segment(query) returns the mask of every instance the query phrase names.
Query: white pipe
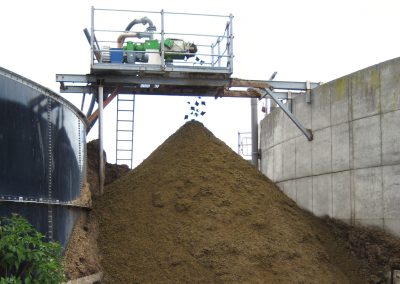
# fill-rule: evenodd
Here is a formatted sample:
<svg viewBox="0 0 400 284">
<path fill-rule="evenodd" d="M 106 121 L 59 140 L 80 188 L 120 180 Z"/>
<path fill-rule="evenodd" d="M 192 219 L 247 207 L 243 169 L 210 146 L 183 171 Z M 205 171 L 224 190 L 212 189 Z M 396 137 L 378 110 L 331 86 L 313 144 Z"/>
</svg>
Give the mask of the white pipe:
<svg viewBox="0 0 400 284">
<path fill-rule="evenodd" d="M 103 145 L 103 86 L 99 84 L 98 90 L 98 94 L 99 114 L 99 130 L 98 128 L 99 136 L 99 189 L 100 195 L 102 195 L 104 190 L 104 178 L 105 180 L 104 173 L 104 166 Z"/>
<path fill-rule="evenodd" d="M 259 166 L 258 159 L 259 158 L 258 135 L 258 112 L 257 114 L 258 108 L 258 99 L 256 98 L 251 98 L 251 122 L 252 142 L 252 163 L 258 170 Z"/>
</svg>

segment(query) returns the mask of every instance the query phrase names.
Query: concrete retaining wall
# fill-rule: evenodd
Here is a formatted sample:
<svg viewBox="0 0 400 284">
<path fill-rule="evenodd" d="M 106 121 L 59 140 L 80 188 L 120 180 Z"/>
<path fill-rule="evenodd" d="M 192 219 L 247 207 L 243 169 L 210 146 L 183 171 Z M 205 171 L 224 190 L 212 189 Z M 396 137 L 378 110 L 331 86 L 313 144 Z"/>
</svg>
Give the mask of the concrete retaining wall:
<svg viewBox="0 0 400 284">
<path fill-rule="evenodd" d="M 313 129 L 314 140 L 310 143 L 280 109 L 276 109 L 260 122 L 261 171 L 278 184 L 280 188 L 300 206 L 319 216 L 326 215 L 343 220 L 347 222 L 378 226 L 400 237 L 400 57 L 354 73 L 323 85 L 313 90 L 311 104 L 306 104 L 304 95 L 296 97 L 293 102 L 293 112 L 305 127 Z"/>
</svg>

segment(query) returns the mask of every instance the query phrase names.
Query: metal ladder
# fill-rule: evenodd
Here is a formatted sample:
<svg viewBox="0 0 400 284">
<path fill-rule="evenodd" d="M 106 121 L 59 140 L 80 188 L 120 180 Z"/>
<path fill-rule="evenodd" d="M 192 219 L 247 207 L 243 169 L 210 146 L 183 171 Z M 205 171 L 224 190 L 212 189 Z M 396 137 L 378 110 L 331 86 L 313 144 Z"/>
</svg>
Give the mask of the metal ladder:
<svg viewBox="0 0 400 284">
<path fill-rule="evenodd" d="M 135 94 L 117 94 L 117 103 L 116 136 L 116 164 L 126 164 L 132 169 L 133 149 L 134 120 Z"/>
</svg>

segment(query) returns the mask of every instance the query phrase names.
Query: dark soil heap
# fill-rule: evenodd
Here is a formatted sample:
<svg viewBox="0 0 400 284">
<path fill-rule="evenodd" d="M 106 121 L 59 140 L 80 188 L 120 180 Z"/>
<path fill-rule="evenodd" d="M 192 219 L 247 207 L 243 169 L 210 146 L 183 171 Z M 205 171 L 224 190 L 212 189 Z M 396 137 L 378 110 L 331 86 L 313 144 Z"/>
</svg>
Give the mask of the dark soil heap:
<svg viewBox="0 0 400 284">
<path fill-rule="evenodd" d="M 91 140 L 87 145 L 87 180 L 90 185 L 91 192 L 94 197 L 99 195 L 98 189 L 99 191 L 99 178 L 98 174 L 99 170 L 99 140 Z M 105 178 L 104 184 L 107 185 L 129 172 L 130 168 L 126 165 L 111 164 L 107 162 L 107 157 L 105 151 L 103 151 L 104 160 Z"/>
<path fill-rule="evenodd" d="M 188 122 L 169 138 L 140 165 L 133 171 L 106 187 L 104 195 L 95 201 L 94 208 L 100 224 L 98 242 L 102 257 L 102 265 L 107 283 L 366 283 L 360 277 L 358 261 L 348 254 L 344 246 L 335 241 L 322 221 L 301 210 L 269 180 L 217 138 L 199 122 Z"/>
<path fill-rule="evenodd" d="M 81 277 L 90 275 L 101 271 L 97 245 L 98 224 L 96 219 L 92 212 L 88 211 L 82 213 L 75 226 L 70 238 L 68 246 L 64 253 L 63 266 L 68 279 L 75 279 Z M 85 205 L 91 204 L 91 196 L 99 196 L 99 140 L 93 140 L 87 144 L 87 184 L 82 192 L 80 197 L 84 196 L 83 200 L 87 201 Z M 105 184 L 108 184 L 119 178 L 129 172 L 129 167 L 125 165 L 112 164 L 105 162 Z M 106 162 L 106 155 L 104 151 L 104 157 Z"/>
</svg>

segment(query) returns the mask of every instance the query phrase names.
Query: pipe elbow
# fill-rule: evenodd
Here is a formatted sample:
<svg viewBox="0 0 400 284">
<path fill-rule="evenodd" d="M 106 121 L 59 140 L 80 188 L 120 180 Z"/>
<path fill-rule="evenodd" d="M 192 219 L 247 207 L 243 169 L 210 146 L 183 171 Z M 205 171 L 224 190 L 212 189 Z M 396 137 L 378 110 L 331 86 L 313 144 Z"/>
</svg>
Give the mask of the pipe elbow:
<svg viewBox="0 0 400 284">
<path fill-rule="evenodd" d="M 156 27 L 150 19 L 146 17 L 144 17 L 140 19 L 136 19 L 129 23 L 125 30 L 126 31 L 130 31 L 133 26 L 140 23 L 144 25 L 148 25 L 147 31 L 156 31 Z"/>
<path fill-rule="evenodd" d="M 139 37 L 138 33 L 122 33 L 122 35 L 121 33 L 117 39 L 117 46 L 118 48 L 122 48 L 124 43 L 125 39 L 129 37 Z"/>
</svg>

